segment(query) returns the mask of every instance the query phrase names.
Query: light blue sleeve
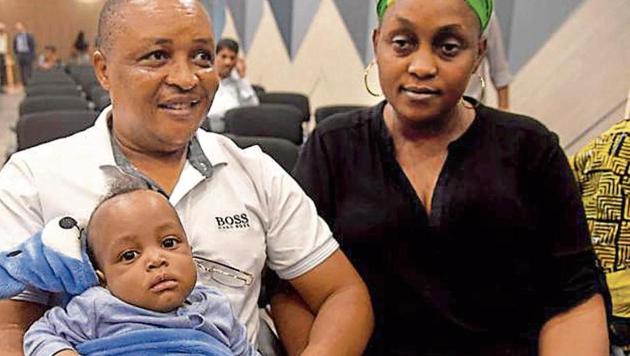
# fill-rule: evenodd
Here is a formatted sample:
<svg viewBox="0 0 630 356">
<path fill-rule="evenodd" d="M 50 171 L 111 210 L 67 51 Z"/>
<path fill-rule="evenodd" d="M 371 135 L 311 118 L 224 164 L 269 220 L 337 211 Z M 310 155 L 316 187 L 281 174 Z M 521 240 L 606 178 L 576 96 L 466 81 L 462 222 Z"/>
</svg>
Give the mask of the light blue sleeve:
<svg viewBox="0 0 630 356">
<path fill-rule="evenodd" d="M 223 340 L 227 341 L 227 345 L 235 356 L 240 356 L 260 355 L 254 346 L 248 342 L 246 327 L 238 320 L 233 311 L 228 297 L 217 289 L 204 286 L 196 286 L 196 292 L 203 294 L 207 304 L 205 306 L 204 317 L 212 330 L 216 330 L 220 333 Z"/>
<path fill-rule="evenodd" d="M 259 354 L 254 346 L 248 342 L 247 336 L 247 332 L 245 327 L 235 316 L 232 312 L 231 308 L 228 309 L 231 315 L 232 321 L 232 328 L 228 336 L 230 341 L 230 348 L 235 355 L 240 356 L 260 355 Z"/>
<path fill-rule="evenodd" d="M 65 309 L 60 307 L 55 307 L 49 310 L 37 321 L 29 328 L 24 337 L 24 351 L 25 355 L 42 356 L 49 356 L 65 349 L 70 349 L 74 350 L 75 345 L 94 338 L 96 326 L 98 321 L 95 304 L 96 297 L 93 292 L 93 288 L 74 298 L 69 302 Z"/>
</svg>

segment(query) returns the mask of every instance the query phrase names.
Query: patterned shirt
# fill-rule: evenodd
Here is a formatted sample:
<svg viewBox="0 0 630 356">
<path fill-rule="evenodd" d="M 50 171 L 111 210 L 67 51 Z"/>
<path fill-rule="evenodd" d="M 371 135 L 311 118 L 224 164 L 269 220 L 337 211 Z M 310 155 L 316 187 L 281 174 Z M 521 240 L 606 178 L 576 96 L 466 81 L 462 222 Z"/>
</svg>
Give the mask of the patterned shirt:
<svg viewBox="0 0 630 356">
<path fill-rule="evenodd" d="M 570 161 L 580 189 L 593 245 L 602 266 L 607 275 L 607 281 L 613 301 L 613 314 L 617 316 L 630 317 L 630 247 L 630 118 L 616 124 L 580 150 Z"/>
</svg>

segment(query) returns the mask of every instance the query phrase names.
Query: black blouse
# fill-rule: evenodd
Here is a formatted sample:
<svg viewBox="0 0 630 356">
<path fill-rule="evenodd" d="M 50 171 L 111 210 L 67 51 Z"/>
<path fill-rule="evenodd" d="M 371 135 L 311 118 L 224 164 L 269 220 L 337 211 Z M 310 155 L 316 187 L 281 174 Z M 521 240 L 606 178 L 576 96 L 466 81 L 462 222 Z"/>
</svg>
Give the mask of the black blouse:
<svg viewBox="0 0 630 356">
<path fill-rule="evenodd" d="M 583 210 L 572 174 L 556 136 L 534 119 L 478 106 L 476 117 L 468 130 L 448 147 L 448 155 L 434 190 L 431 215 L 427 213 L 395 158 L 393 142 L 383 119 L 384 102 L 374 107 L 337 115 L 318 126 L 304 147 L 294 173 L 296 178 L 315 202 L 321 215 L 330 225 L 341 246 L 368 285 L 374 306 L 376 326 L 367 354 L 384 355 L 512 355 L 536 353 L 538 332 L 547 319 L 578 304 L 598 291 L 596 267 Z"/>
</svg>

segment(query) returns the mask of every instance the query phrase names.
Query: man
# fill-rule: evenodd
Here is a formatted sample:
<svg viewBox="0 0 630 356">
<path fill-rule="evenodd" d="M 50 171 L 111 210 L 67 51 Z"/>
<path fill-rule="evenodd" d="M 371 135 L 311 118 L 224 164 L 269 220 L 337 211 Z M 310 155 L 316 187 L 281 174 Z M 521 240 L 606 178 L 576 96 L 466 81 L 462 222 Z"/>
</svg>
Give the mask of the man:
<svg viewBox="0 0 630 356">
<path fill-rule="evenodd" d="M 32 71 L 33 63 L 35 59 L 35 41 L 32 35 L 26 31 L 24 25 L 20 22 L 15 23 L 16 34 L 13 43 L 13 49 L 18 63 L 21 79 L 23 86 L 26 86 L 29 79 L 30 79 Z"/>
<path fill-rule="evenodd" d="M 618 122 L 584 147 L 569 160 L 575 174 L 582 197 L 592 242 L 599 261 L 605 273 L 612 304 L 612 316 L 610 322 L 611 342 L 613 346 L 613 355 L 625 355 L 630 353 L 630 215 L 628 211 L 630 183 L 630 146 L 628 140 L 630 136 L 630 111 L 622 121 Z"/>
<path fill-rule="evenodd" d="M 100 83 L 111 95 L 112 105 L 103 111 L 93 127 L 76 135 L 16 153 L 0 172 L 0 251 L 8 250 L 42 228 L 53 216 L 68 215 L 85 221 L 107 189 L 107 181 L 119 171 L 144 179 L 149 187 L 166 195 L 179 214 L 190 240 L 194 255 L 212 262 L 212 270 L 200 272 L 200 279 L 226 292 L 237 317 L 248 327 L 248 341 L 256 343 L 260 322 L 257 304 L 263 266 L 267 265 L 294 286 L 317 315 L 305 354 L 361 354 L 370 335 L 373 321 L 369 297 L 365 285 L 341 251 L 325 223 L 317 217 L 314 205 L 289 175 L 258 149 L 241 150 L 225 137 L 198 129 L 211 104 L 220 81 L 213 66 L 214 45 L 209 18 L 199 0 L 107 0 L 99 18 L 97 51 L 93 55 L 93 64 Z M 27 290 L 13 300 L 0 302 L 0 349 L 3 355 L 20 354 L 23 332 L 56 298 L 35 290 Z"/>
<path fill-rule="evenodd" d="M 4 23 L 0 22 L 0 93 L 4 93 L 4 87 L 7 83 L 6 70 L 6 57 L 8 53 L 8 35 L 6 32 L 6 27 Z"/>
<path fill-rule="evenodd" d="M 223 132 L 225 127 L 223 119 L 226 111 L 230 109 L 242 106 L 251 106 L 258 105 L 259 102 L 255 92 L 248 80 L 244 78 L 244 63 L 239 64 L 239 46 L 237 42 L 228 38 L 224 38 L 219 41 L 217 45 L 215 67 L 221 80 L 220 86 L 215 96 L 215 99 L 208 115 L 212 131 L 217 132 Z"/>
</svg>

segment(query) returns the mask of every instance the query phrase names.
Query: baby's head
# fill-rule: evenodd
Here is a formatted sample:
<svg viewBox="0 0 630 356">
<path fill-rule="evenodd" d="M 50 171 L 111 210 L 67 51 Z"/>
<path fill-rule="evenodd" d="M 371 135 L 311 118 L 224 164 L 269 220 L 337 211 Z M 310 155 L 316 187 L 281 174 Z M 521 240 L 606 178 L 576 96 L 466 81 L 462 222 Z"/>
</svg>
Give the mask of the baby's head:
<svg viewBox="0 0 630 356">
<path fill-rule="evenodd" d="M 162 312 L 170 311 L 182 305 L 196 284 L 196 268 L 192 258 L 192 252 L 182 225 L 174 208 L 162 194 L 147 189 L 145 185 L 129 179 L 114 184 L 110 193 L 94 210 L 88 224 L 87 233 L 87 248 L 102 285 L 118 298 L 130 304 L 146 309 Z"/>
</svg>

